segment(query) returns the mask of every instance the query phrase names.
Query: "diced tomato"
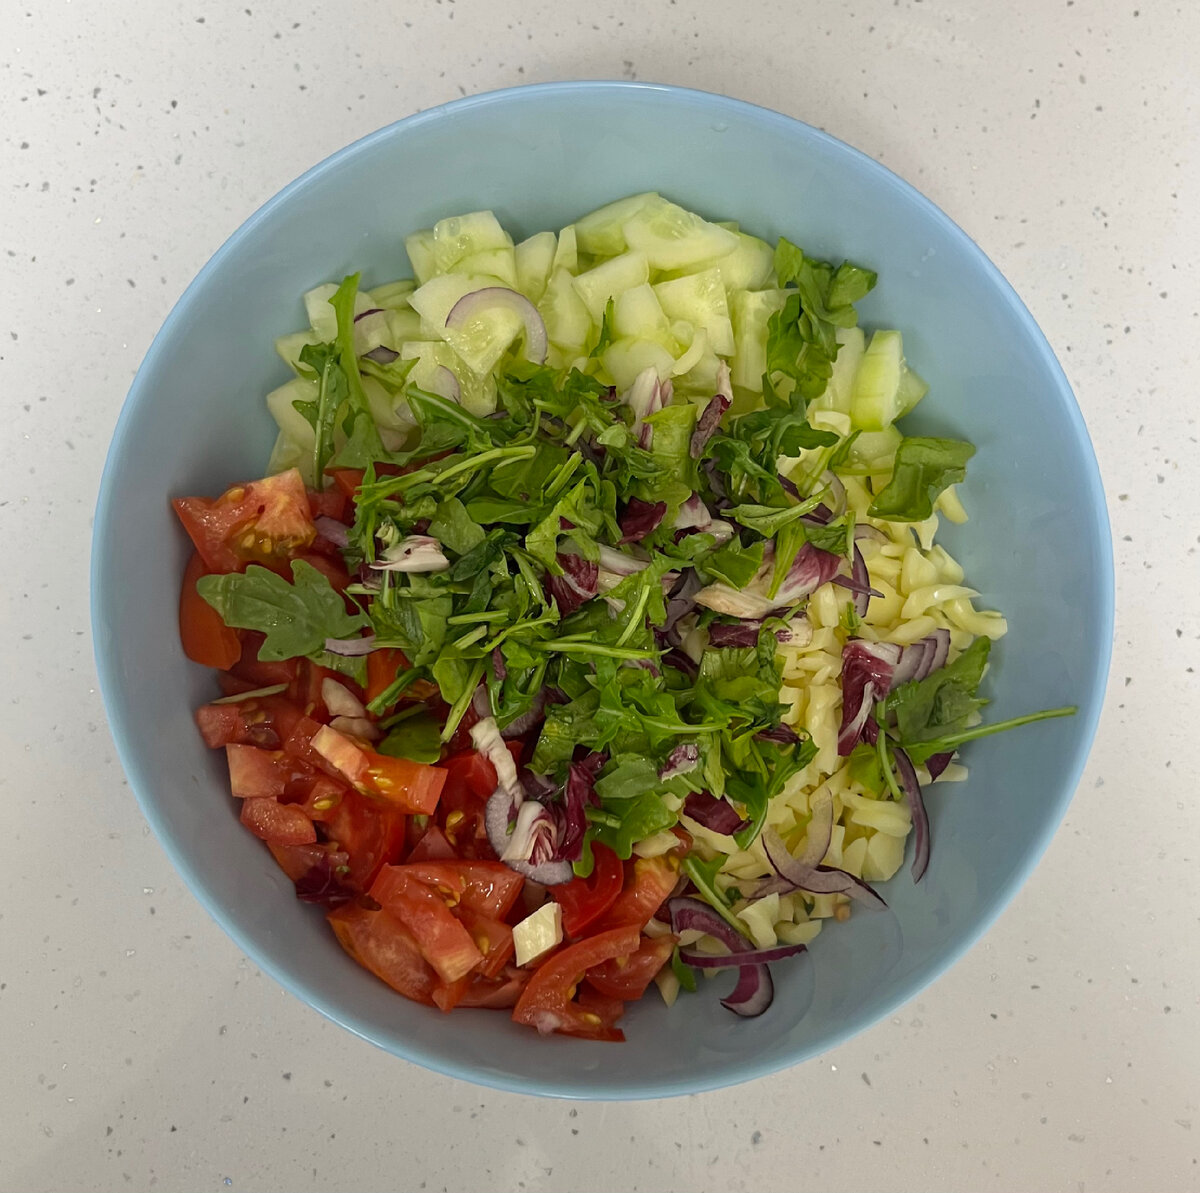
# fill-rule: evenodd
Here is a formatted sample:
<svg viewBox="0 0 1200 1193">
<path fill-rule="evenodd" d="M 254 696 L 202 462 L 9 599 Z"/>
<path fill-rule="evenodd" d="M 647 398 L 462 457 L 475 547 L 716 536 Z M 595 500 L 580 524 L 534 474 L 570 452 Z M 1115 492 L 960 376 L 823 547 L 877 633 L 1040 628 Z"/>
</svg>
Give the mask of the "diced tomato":
<svg viewBox="0 0 1200 1193">
<path fill-rule="evenodd" d="M 232 794 L 239 798 L 253 798 L 257 797 L 274 798 L 284 794 L 291 773 L 293 761 L 280 750 L 272 751 L 253 746 L 237 744 L 229 744 L 225 746 Z"/>
<path fill-rule="evenodd" d="M 435 824 L 429 824 L 423 829 L 414 831 L 414 825 L 419 824 L 419 818 L 413 816 L 409 821 L 410 842 L 416 839 L 407 857 L 407 862 L 440 861 L 454 859 L 456 855 L 453 847 L 441 829 Z"/>
<path fill-rule="evenodd" d="M 185 571 L 180 594 L 179 617 L 181 643 L 188 658 L 197 663 L 226 671 L 237 662 L 241 653 L 241 644 L 236 630 L 225 625 L 219 613 L 199 595 L 196 586 L 197 580 L 211 573 L 199 553 L 193 552 Z"/>
<path fill-rule="evenodd" d="M 535 1027 L 542 1033 L 556 1032 L 596 1040 L 624 1040 L 624 1034 L 601 1014 L 587 1009 L 574 999 L 575 992 L 588 970 L 616 957 L 629 955 L 636 951 L 640 937 L 640 929 L 630 926 L 616 928 L 588 937 L 553 954 L 535 970 L 514 1008 L 513 1018 L 515 1022 Z"/>
<path fill-rule="evenodd" d="M 611 908 L 621 893 L 624 880 L 624 871 L 621 861 L 613 850 L 599 842 L 592 844 L 594 864 L 592 874 L 587 878 L 573 878 L 568 882 L 550 888 L 550 893 L 562 909 L 563 931 L 570 937 L 579 937 Z"/>
<path fill-rule="evenodd" d="M 317 838 L 313 823 L 298 806 L 281 804 L 276 799 L 256 797 L 243 800 L 240 818 L 242 823 L 261 839 L 270 843 L 281 845 L 297 845 L 315 843 Z"/>
<path fill-rule="evenodd" d="M 635 925 L 639 930 L 646 925 L 677 885 L 679 877 L 679 858 L 672 853 L 653 858 L 637 858 L 626 864 L 624 888 L 610 909 L 596 924 L 596 931 L 602 931 L 622 925 Z"/>
<path fill-rule="evenodd" d="M 307 489 L 307 494 L 310 513 L 314 519 L 321 516 L 343 521 L 347 518 L 348 495 L 335 483 L 321 490 Z"/>
<path fill-rule="evenodd" d="M 362 747 L 344 735 L 326 726 L 321 726 L 311 737 L 312 748 L 331 766 L 359 790 L 390 801 L 403 811 L 415 814 L 429 815 L 436 808 L 447 773 L 442 769 L 406 759 L 390 757 Z"/>
<path fill-rule="evenodd" d="M 677 939 L 671 934 L 656 938 L 643 937 L 636 952 L 629 956 L 612 959 L 588 970 L 587 982 L 601 994 L 626 1001 L 640 999 L 655 976 L 670 959 Z"/>
<path fill-rule="evenodd" d="M 372 911 L 352 903 L 330 912 L 327 917 L 341 945 L 352 958 L 404 996 L 427 1005 L 433 1005 L 433 992 L 437 983 L 437 975 L 425 960 L 413 936 L 395 917 L 382 910 Z"/>
<path fill-rule="evenodd" d="M 290 574 L 286 563 L 313 543 L 317 533 L 310 513 L 307 494 L 298 470 L 292 469 L 278 475 L 234 486 L 215 499 L 189 497 L 175 499 L 171 504 L 210 571 L 221 573 L 241 571 L 250 563 L 260 563 L 286 575 Z"/>
<path fill-rule="evenodd" d="M 231 669 L 234 675 L 252 683 L 258 688 L 283 683 L 291 684 L 298 675 L 300 659 L 272 661 L 259 660 L 258 653 L 265 640 L 265 635 L 255 631 L 242 631 L 240 635 L 242 646 L 240 659 Z"/>
<path fill-rule="evenodd" d="M 302 765 L 292 760 L 294 768 L 286 784 L 282 802 L 298 804 L 309 818 L 318 822 L 328 821 L 336 815 L 336 810 L 350 789 L 324 774 L 308 772 Z"/>
<path fill-rule="evenodd" d="M 467 929 L 483 957 L 483 961 L 478 971 L 483 977 L 493 978 L 499 975 L 514 956 L 515 948 L 512 928 L 501 920 L 478 914 L 465 905 L 460 905 L 456 910 L 457 916 Z"/>
<path fill-rule="evenodd" d="M 409 665 L 407 658 L 399 649 L 386 648 L 371 652 L 367 657 L 367 673 L 366 702 L 370 702 L 381 696 L 396 679 L 400 672 L 408 669 Z"/>
<path fill-rule="evenodd" d="M 348 787 L 343 792 L 340 802 L 326 813 L 323 826 L 328 839 L 334 842 L 349 855 L 349 872 L 344 876 L 347 884 L 361 891 L 368 891 L 383 865 L 397 861 L 403 852 L 406 830 L 406 817 L 392 806 L 371 799 Z"/>
<path fill-rule="evenodd" d="M 611 1028 L 625 1011 L 624 1001 L 599 992 L 585 980 L 578 990 L 577 1001 L 585 1013 L 590 1013 L 600 1019 L 602 1025 L 606 1028 Z"/>
<path fill-rule="evenodd" d="M 514 1007 L 530 976 L 529 971 L 509 967 L 502 976 L 492 979 L 488 979 L 481 975 L 471 975 L 470 983 L 457 1005 L 464 1007 L 477 1007 L 493 1009 L 504 1009 Z"/>
<path fill-rule="evenodd" d="M 225 704 L 207 704 L 197 709 L 195 715 L 198 726 L 207 745 L 217 748 L 231 743 L 258 746 L 270 750 L 278 749 L 289 737 L 302 717 L 301 711 L 281 696 L 267 696 Z"/>
<path fill-rule="evenodd" d="M 393 866 L 384 870 L 371 888 L 371 896 L 406 926 L 416 940 L 424 957 L 433 967 L 444 983 L 452 984 L 478 967 L 484 957 L 464 925 L 454 916 L 441 893 L 407 872 L 409 867 Z"/>
<path fill-rule="evenodd" d="M 495 852 L 487 839 L 485 814 L 487 801 L 494 791 L 497 781 L 495 769 L 485 757 L 473 751 L 456 753 L 439 765 L 447 774 L 437 812 L 439 822 L 458 856 L 466 858 L 495 859 Z M 516 759 L 521 750 L 521 742 L 512 742 L 508 746 Z"/>
<path fill-rule="evenodd" d="M 364 469 L 336 468 L 327 470 L 328 475 L 332 478 L 334 485 L 341 492 L 345 498 L 353 499 L 361 485 L 364 477 Z"/>
<path fill-rule="evenodd" d="M 401 867 L 408 875 L 444 893 L 458 904 L 479 915 L 500 919 L 506 915 L 519 896 L 525 879 L 500 861 L 462 860 L 411 863 Z M 385 900 L 373 890 L 372 895 L 380 901 Z"/>
<path fill-rule="evenodd" d="M 270 851 L 283 872 L 295 883 L 304 878 L 312 870 L 327 862 L 336 868 L 346 864 L 346 855 L 326 843 L 287 845 L 268 843 Z"/>
</svg>

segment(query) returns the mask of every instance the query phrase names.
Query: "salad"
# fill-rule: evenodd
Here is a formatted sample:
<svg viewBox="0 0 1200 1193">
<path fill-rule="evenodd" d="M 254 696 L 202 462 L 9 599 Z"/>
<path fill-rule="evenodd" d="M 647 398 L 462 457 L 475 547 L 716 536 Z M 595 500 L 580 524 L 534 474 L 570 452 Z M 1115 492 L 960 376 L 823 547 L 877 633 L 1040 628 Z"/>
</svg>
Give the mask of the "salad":
<svg viewBox="0 0 1200 1193">
<path fill-rule="evenodd" d="M 515 243 L 490 211 L 451 217 L 406 239 L 414 277 L 365 289 L 358 274 L 305 295 L 310 326 L 276 344 L 295 376 L 266 399 L 280 430 L 265 478 L 173 504 L 194 546 L 180 595 L 181 640 L 190 659 L 218 669 L 222 694 L 195 714 L 206 744 L 224 750 L 242 823 L 264 842 L 303 900 L 321 905 L 345 952 L 404 996 L 439 1008 L 498 1007 L 541 1032 L 617 1041 L 622 1010 L 654 984 L 669 1005 L 701 976 L 737 971 L 723 1005 L 742 1017 L 763 1014 L 774 998 L 770 967 L 804 951 L 826 923 L 887 906 L 876 887 L 899 871 L 911 836 L 911 880 L 922 880 L 933 843 L 925 789 L 965 777 L 958 751 L 974 738 L 1075 710 L 1055 708 L 994 725 L 981 721 L 990 644 L 1006 630 L 935 538 L 940 518 L 966 520 L 957 492 L 975 448 L 965 441 L 904 435 L 896 424 L 927 392 L 894 329 L 863 334 L 854 307 L 876 284 L 870 269 L 815 260 L 784 238 L 774 248 L 730 223 L 711 223 L 651 192 L 614 202 L 564 228 Z"/>
</svg>

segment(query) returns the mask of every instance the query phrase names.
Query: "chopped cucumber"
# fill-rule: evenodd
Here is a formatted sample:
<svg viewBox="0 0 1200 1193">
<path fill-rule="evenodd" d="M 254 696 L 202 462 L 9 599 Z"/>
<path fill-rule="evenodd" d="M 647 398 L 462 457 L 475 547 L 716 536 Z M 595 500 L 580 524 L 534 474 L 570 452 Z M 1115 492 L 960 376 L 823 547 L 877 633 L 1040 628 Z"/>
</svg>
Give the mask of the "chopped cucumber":
<svg viewBox="0 0 1200 1193">
<path fill-rule="evenodd" d="M 665 314 L 672 319 L 684 320 L 699 328 L 703 328 L 713 351 L 722 356 L 732 356 L 735 348 L 732 324 L 730 320 L 726 289 L 719 271 L 714 268 L 699 273 L 659 283 L 654 286 L 654 292 Z"/>
<path fill-rule="evenodd" d="M 490 373 L 481 377 L 468 368 L 450 345 L 444 343 L 424 342 L 409 342 L 400 347 L 401 360 L 415 359 L 416 363 L 409 375 L 409 383 L 429 392 L 439 392 L 441 388 L 437 375 L 440 368 L 447 368 L 459 382 L 459 403 L 472 414 L 483 417 L 493 412 L 496 407 L 496 380 Z"/>
<path fill-rule="evenodd" d="M 455 272 L 486 274 L 498 277 L 507 287 L 516 288 L 517 280 L 514 247 L 500 247 L 471 254 L 460 261 L 455 267 Z"/>
<path fill-rule="evenodd" d="M 416 289 L 416 281 L 406 278 L 383 284 L 372 289 L 371 294 L 377 306 L 386 309 L 400 309 L 407 308 L 409 295 Z"/>
<path fill-rule="evenodd" d="M 447 218 L 438 222 L 432 230 L 432 248 L 437 271 L 445 274 L 472 255 L 496 249 L 512 248 L 513 242 L 491 211 L 482 211 Z"/>
<path fill-rule="evenodd" d="M 516 288 L 534 303 L 538 303 L 545 292 L 551 272 L 558 241 L 554 233 L 545 230 L 515 245 Z"/>
<path fill-rule="evenodd" d="M 854 426 L 865 431 L 879 431 L 891 425 L 900 412 L 898 401 L 900 380 L 904 365 L 902 338 L 899 331 L 878 331 L 873 334 L 859 365 L 852 388 L 850 414 Z"/>
<path fill-rule="evenodd" d="M 390 347 L 394 344 L 391 327 L 391 312 L 380 309 L 365 314 L 356 320 L 353 327 L 354 351 L 361 356 L 382 345 Z"/>
<path fill-rule="evenodd" d="M 597 257 L 612 257 L 625 252 L 628 246 L 622 229 L 623 225 L 651 201 L 661 199 L 654 191 L 627 197 L 608 204 L 579 219 L 574 226 L 579 250 Z"/>
<path fill-rule="evenodd" d="M 559 232 L 551 270 L 564 269 L 573 274 L 578 272 L 579 266 L 576 230 L 573 225 L 568 225 Z"/>
<path fill-rule="evenodd" d="M 701 262 L 685 270 L 674 271 L 666 276 L 672 278 L 702 272 L 708 269 L 717 269 L 728 293 L 740 289 L 758 290 L 768 288 L 774 280 L 774 250 L 769 244 L 754 236 L 738 231 L 738 244 L 733 250 L 716 259 Z"/>
<path fill-rule="evenodd" d="M 608 299 L 649 281 L 649 266 L 646 256 L 639 252 L 627 252 L 601 264 L 573 279 L 573 286 L 597 327 L 601 322 Z"/>
<path fill-rule="evenodd" d="M 613 333 L 616 338 L 640 336 L 664 342 L 670 337 L 669 321 L 652 287 L 646 282 L 617 294 L 614 302 Z"/>
<path fill-rule="evenodd" d="M 627 390 L 639 374 L 649 367 L 654 367 L 662 380 L 671 376 L 676 362 L 674 356 L 662 344 L 650 339 L 632 337 L 615 340 L 603 353 L 602 362 L 618 390 Z"/>
<path fill-rule="evenodd" d="M 766 346 L 767 324 L 771 315 L 783 307 L 786 297 L 784 290 L 735 291 L 730 296 L 736 350 L 731 369 L 733 384 L 751 392 L 761 393 L 763 375 L 766 365 Z"/>
<path fill-rule="evenodd" d="M 893 425 L 879 431 L 864 431 L 859 434 L 850 448 L 847 471 L 875 475 L 891 472 L 893 465 L 895 452 L 903 437 L 900 431 Z"/>
<path fill-rule="evenodd" d="M 275 342 L 275 348 L 277 353 L 288 366 L 297 376 L 301 376 L 301 367 L 299 363 L 299 356 L 304 347 L 322 342 L 318 334 L 311 330 L 306 330 L 279 337 Z"/>
<path fill-rule="evenodd" d="M 865 338 L 862 328 L 855 327 L 837 329 L 836 336 L 839 346 L 838 354 L 834 362 L 832 375 L 824 393 L 811 403 L 811 409 L 839 412 L 845 414 L 850 414 L 854 380 L 865 350 Z"/>
<path fill-rule="evenodd" d="M 672 334 L 679 343 L 685 346 L 684 351 L 676 360 L 672 369 L 672 376 L 679 376 L 689 372 L 698 365 L 705 355 L 709 354 L 709 336 L 703 328 L 695 328 L 690 324 L 679 320 L 670 326 Z"/>
<path fill-rule="evenodd" d="M 422 319 L 419 314 L 406 304 L 402 309 L 388 310 L 387 315 L 390 337 L 385 341 L 395 349 L 406 340 L 424 339 Z"/>
<path fill-rule="evenodd" d="M 409 409 L 408 404 L 402 395 L 392 393 L 376 379 L 367 376 L 362 378 L 363 388 L 372 417 L 385 440 L 385 447 L 395 451 L 409 431 L 417 424 Z"/>
<path fill-rule="evenodd" d="M 655 270 L 680 270 L 731 252 L 738 244 L 738 235 L 659 197 L 650 200 L 621 226 L 624 236 L 631 249 L 641 251 Z"/>
<path fill-rule="evenodd" d="M 268 461 L 267 474 L 274 475 L 295 468 L 299 471 L 305 484 L 310 487 L 315 487 L 313 483 L 313 470 L 314 464 L 311 444 L 307 449 L 291 440 L 283 432 L 279 432 Z"/>
<path fill-rule="evenodd" d="M 314 447 L 315 435 L 312 425 L 294 406 L 295 401 L 314 401 L 318 397 L 319 386 L 316 380 L 296 377 L 267 395 L 266 404 L 281 433 L 294 443 L 311 453 Z"/>
<path fill-rule="evenodd" d="M 486 275 L 471 275 L 454 273 L 433 278 L 415 291 L 410 300 L 411 305 L 438 337 L 451 345 L 462 359 L 480 376 L 489 372 L 523 328 L 521 318 L 510 310 L 494 307 L 481 310 L 460 328 L 446 328 L 446 319 L 454 305 L 466 294 L 491 286 L 503 285 L 500 280 Z"/>
<path fill-rule="evenodd" d="M 538 308 L 547 329 L 548 338 L 552 345 L 573 356 L 586 352 L 589 340 L 593 334 L 593 324 L 587 308 L 575 289 L 573 277 L 566 269 L 559 269 L 552 274 Z"/>
<path fill-rule="evenodd" d="M 337 330 L 336 315 L 328 300 L 336 293 L 338 286 L 330 282 L 313 288 L 304 295 L 304 303 L 311 327 L 318 337 L 318 342 L 330 342 L 336 338 Z M 364 291 L 360 291 L 356 294 L 354 307 L 355 315 L 359 315 L 370 309 L 375 305 L 370 294 Z"/>
<path fill-rule="evenodd" d="M 928 385 L 918 373 L 905 364 L 901 374 L 897 398 L 899 409 L 898 418 L 910 412 L 928 391 Z"/>
<path fill-rule="evenodd" d="M 434 250 L 433 229 L 423 229 L 409 235 L 405 240 L 405 246 L 417 284 L 422 285 L 434 276 L 438 271 Z"/>
</svg>

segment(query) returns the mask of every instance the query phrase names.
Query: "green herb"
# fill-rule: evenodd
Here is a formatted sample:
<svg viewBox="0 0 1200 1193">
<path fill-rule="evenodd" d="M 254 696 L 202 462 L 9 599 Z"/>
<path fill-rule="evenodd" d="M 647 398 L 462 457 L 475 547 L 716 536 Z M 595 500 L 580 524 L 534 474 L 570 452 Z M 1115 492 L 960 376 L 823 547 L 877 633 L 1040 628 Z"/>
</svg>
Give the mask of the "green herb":
<svg viewBox="0 0 1200 1193">
<path fill-rule="evenodd" d="M 334 433 L 338 411 L 348 396 L 349 390 L 345 376 L 341 369 L 337 347 L 331 344 L 304 345 L 299 355 L 299 363 L 312 374 L 318 383 L 318 398 L 314 401 L 295 400 L 292 405 L 307 419 L 314 429 L 313 478 L 321 478 L 334 450 Z"/>
<path fill-rule="evenodd" d="M 1071 716 L 1077 714 L 1078 706 L 1065 706 L 1044 710 L 998 722 L 983 724 L 904 747 L 914 763 L 922 763 L 937 754 L 954 752 L 965 743 L 1016 728 L 1046 720 Z"/>
<path fill-rule="evenodd" d="M 260 632 L 266 635 L 257 655 L 265 662 L 307 656 L 323 650 L 326 638 L 350 638 L 368 624 L 365 615 L 347 613 L 343 599 L 322 572 L 303 560 L 291 562 L 292 583 L 261 566 L 251 565 L 245 572 L 206 576 L 197 581 L 197 591 L 217 611 L 227 626 Z"/>
<path fill-rule="evenodd" d="M 735 537 L 722 547 L 703 557 L 699 565 L 705 572 L 737 589 L 742 589 L 751 581 L 763 564 L 763 543 L 759 541 L 746 548 Z"/>
<path fill-rule="evenodd" d="M 930 740 L 964 730 L 969 717 L 986 703 L 976 695 L 986 667 L 991 644 L 989 639 L 980 637 L 953 662 L 932 672 L 928 677 L 900 685 L 889 694 L 886 703 L 887 716 L 894 721 L 899 740 L 907 745 Z"/>
<path fill-rule="evenodd" d="M 437 718 L 429 711 L 422 711 L 396 725 L 378 745 L 378 753 L 423 763 L 436 763 L 441 755 L 441 726 Z"/>
<path fill-rule="evenodd" d="M 682 868 L 684 872 L 691 880 L 701 898 L 706 902 L 732 927 L 741 935 L 745 935 L 744 925 L 733 915 L 726 901 L 715 884 L 715 879 L 726 859 L 723 855 L 719 855 L 707 863 L 694 854 L 683 859 Z"/>
<path fill-rule="evenodd" d="M 672 953 L 670 962 L 672 970 L 679 982 L 682 989 L 690 993 L 695 993 L 698 989 L 696 971 L 682 961 L 679 948 L 677 945 Z"/>
<path fill-rule="evenodd" d="M 937 438 L 904 438 L 896 450 L 891 480 L 875 499 L 869 510 L 871 516 L 894 521 L 922 521 L 932 516 L 934 499 L 949 486 L 964 481 L 966 474 L 966 463 L 975 453 L 975 447 L 968 442 Z"/>
</svg>

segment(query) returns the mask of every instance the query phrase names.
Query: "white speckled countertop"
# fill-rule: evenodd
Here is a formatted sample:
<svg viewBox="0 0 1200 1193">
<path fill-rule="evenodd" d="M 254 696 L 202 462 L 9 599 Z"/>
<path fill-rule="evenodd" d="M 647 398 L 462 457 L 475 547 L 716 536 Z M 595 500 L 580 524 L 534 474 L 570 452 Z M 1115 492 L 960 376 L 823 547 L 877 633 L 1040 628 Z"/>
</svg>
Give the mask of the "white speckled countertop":
<svg viewBox="0 0 1200 1193">
<path fill-rule="evenodd" d="M 0 394 L 4 418 L 0 521 L 3 530 L 4 832 L 0 864 L 0 1189 L 329 1190 L 912 1190 L 989 1188 L 1129 1193 L 1200 1188 L 1199 768 L 1194 728 L 1200 715 L 1200 464 L 1197 459 L 1200 164 L 1194 47 L 1200 43 L 1200 6 L 1151 0 L 845 0 L 609 0 L 305 0 L 1 0 L 0 5 Z M 1094 753 L 1066 822 L 1027 888 L 968 958 L 894 1017 L 819 1060 L 744 1088 L 641 1106 L 539 1102 L 477 1089 L 406 1065 L 337 1029 L 254 970 L 184 888 L 146 827 L 114 757 L 95 683 L 88 628 L 86 566 L 93 501 L 108 438 L 133 372 L 170 305 L 214 249 L 256 206 L 309 165 L 376 126 L 459 95 L 511 84 L 584 76 L 648 78 L 724 91 L 809 120 L 876 156 L 918 186 L 970 232 L 1012 280 L 1060 354 L 1092 430 L 1110 497 L 1118 572 L 1118 628 L 1109 699 Z"/>
</svg>

